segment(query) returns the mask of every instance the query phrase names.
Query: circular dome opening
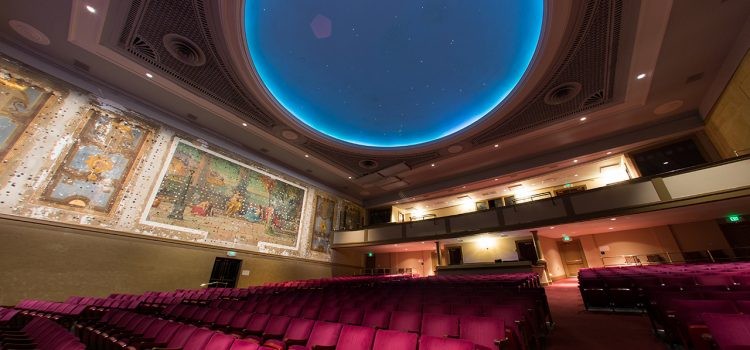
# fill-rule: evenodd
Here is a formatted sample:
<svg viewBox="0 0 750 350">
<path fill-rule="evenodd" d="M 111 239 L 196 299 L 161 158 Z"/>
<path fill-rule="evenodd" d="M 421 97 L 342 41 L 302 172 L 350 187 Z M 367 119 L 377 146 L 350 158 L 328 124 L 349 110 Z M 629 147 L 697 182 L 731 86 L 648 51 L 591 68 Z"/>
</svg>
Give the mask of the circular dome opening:
<svg viewBox="0 0 750 350">
<path fill-rule="evenodd" d="M 459 1 L 436 1 L 426 2 L 363 0 L 355 2 L 339 1 L 310 1 L 301 3 L 271 0 L 247 0 L 245 8 L 245 36 L 254 71 L 268 92 L 292 117 L 317 132 L 344 143 L 374 147 L 400 147 L 417 145 L 435 141 L 467 128 L 496 109 L 515 89 L 528 69 L 539 42 L 544 12 L 544 0 L 512 0 L 480 2 L 469 6 Z"/>
</svg>

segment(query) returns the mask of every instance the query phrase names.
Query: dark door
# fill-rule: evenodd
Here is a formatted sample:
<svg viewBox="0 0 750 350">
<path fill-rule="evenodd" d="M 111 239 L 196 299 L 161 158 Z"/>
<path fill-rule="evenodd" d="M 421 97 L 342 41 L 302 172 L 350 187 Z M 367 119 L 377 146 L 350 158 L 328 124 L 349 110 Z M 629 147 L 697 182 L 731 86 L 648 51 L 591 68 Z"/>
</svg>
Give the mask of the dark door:
<svg viewBox="0 0 750 350">
<path fill-rule="evenodd" d="M 579 240 L 573 240 L 569 242 L 558 241 L 558 246 L 565 270 L 568 277 L 576 277 L 578 272 L 582 268 L 586 268 L 587 266 L 584 253 L 581 244 Z"/>
<path fill-rule="evenodd" d="M 242 260 L 236 259 L 217 257 L 215 260 L 213 268 L 209 282 L 207 286 L 209 288 L 215 288 L 219 287 L 234 288 L 236 285 Z"/>
<path fill-rule="evenodd" d="M 750 221 L 744 221 L 736 223 L 720 223 L 720 228 L 732 249 L 736 257 L 745 260 L 750 259 Z"/>
<path fill-rule="evenodd" d="M 459 265 L 463 263 L 462 255 L 462 251 L 460 246 L 456 247 L 449 247 L 447 248 L 449 256 L 449 260 L 448 264 L 451 265 Z"/>
<path fill-rule="evenodd" d="M 366 253 L 365 256 L 365 267 L 363 267 L 367 270 L 374 269 L 376 268 L 376 259 L 375 254 L 371 253 Z"/>
<path fill-rule="evenodd" d="M 530 240 L 524 240 L 516 241 L 516 243 L 518 258 L 521 261 L 531 261 L 533 265 L 537 263 L 538 258 L 535 246 L 533 240 L 529 239 Z"/>
</svg>

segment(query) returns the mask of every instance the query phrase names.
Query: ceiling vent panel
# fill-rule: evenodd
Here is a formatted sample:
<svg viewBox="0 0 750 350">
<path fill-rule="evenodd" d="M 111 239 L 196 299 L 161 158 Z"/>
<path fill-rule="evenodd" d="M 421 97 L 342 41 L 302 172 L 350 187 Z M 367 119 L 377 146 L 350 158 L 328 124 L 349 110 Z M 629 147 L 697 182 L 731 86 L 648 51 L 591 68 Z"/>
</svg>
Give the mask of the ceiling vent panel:
<svg viewBox="0 0 750 350">
<path fill-rule="evenodd" d="M 379 169 L 378 173 L 384 176 L 391 176 L 407 171 L 411 170 L 411 168 L 405 163 L 403 162 L 380 170 Z"/>
<path fill-rule="evenodd" d="M 409 185 L 407 182 L 403 181 L 399 181 L 385 186 L 381 186 L 381 188 L 387 191 L 393 190 L 406 187 Z"/>
</svg>

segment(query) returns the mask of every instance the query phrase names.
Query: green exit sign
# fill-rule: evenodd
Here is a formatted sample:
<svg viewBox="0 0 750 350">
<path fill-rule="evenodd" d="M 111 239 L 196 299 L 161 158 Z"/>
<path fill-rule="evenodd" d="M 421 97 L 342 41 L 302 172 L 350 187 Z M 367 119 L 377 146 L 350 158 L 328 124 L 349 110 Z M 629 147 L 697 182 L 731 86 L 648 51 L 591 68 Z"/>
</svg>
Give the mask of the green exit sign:
<svg viewBox="0 0 750 350">
<path fill-rule="evenodd" d="M 374 254 L 372 252 L 368 252 L 367 255 L 369 257 L 373 257 Z"/>
<path fill-rule="evenodd" d="M 570 236 L 564 234 L 562 238 L 563 241 L 566 242 L 570 242 L 572 240 Z"/>
<path fill-rule="evenodd" d="M 734 223 L 736 222 L 740 222 L 742 221 L 742 217 L 739 215 L 730 215 L 727 217 L 727 221 L 730 222 Z"/>
</svg>

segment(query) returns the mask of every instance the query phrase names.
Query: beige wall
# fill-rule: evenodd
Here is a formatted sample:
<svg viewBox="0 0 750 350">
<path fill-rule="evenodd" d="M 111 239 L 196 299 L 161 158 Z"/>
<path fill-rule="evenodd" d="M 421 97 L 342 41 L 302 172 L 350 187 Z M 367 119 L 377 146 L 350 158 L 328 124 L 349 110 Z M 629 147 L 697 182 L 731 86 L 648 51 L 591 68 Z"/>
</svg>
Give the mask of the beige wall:
<svg viewBox="0 0 750 350">
<path fill-rule="evenodd" d="M 501 259 L 505 261 L 509 261 L 518 260 L 518 256 L 515 243 L 516 240 L 522 240 L 531 239 L 531 236 L 523 237 L 487 237 L 461 243 L 463 259 L 464 263 L 470 263 L 493 262 L 497 259 Z"/>
<path fill-rule="evenodd" d="M 666 259 L 666 251 L 674 261 L 682 261 L 681 251 L 693 251 L 713 249 L 724 249 L 728 254 L 732 254 L 730 245 L 726 240 L 716 221 L 711 220 L 691 223 L 612 232 L 606 232 L 589 235 L 577 236 L 573 238 L 579 240 L 584 251 L 586 260 L 589 267 L 597 267 L 626 263 L 622 255 L 635 255 L 660 254 Z M 540 237 L 542 250 L 548 265 L 548 272 L 553 278 L 562 277 L 565 273 L 562 260 L 556 243 L 561 240 L 544 237 Z M 604 254 L 600 254 L 602 250 L 606 250 Z"/>
<path fill-rule="evenodd" d="M 35 298 L 61 301 L 72 295 L 103 296 L 113 293 L 142 293 L 146 291 L 167 291 L 182 288 L 197 289 L 200 284 L 208 281 L 215 257 L 226 256 L 226 249 L 155 240 L 134 236 L 117 235 L 66 227 L 24 222 L 12 219 L 0 218 L 3 229 L 0 233 L 0 305 L 11 305 L 23 298 Z M 238 252 L 236 259 L 243 259 L 241 270 L 250 270 L 250 276 L 240 276 L 239 287 L 286 280 L 330 277 L 333 270 L 351 275 L 358 270 L 360 266 L 344 266 L 321 262 L 246 252 Z"/>
<path fill-rule="evenodd" d="M 557 241 L 551 238 L 540 236 L 539 238 L 540 242 L 540 246 L 545 259 L 547 263 L 547 271 L 551 278 L 560 278 L 565 277 L 566 273 L 562 264 L 562 260 L 557 246 Z"/>
<path fill-rule="evenodd" d="M 432 256 L 433 250 L 425 250 L 421 251 L 410 251 L 386 253 L 380 253 L 376 254 L 376 268 L 390 268 L 392 273 L 397 273 L 399 268 L 411 268 L 413 273 L 425 276 L 434 275 Z"/>
<path fill-rule="evenodd" d="M 673 225 L 669 225 L 682 251 L 692 251 L 714 249 L 719 249 L 732 250 L 716 221 L 706 221 Z"/>
<path fill-rule="evenodd" d="M 714 106 L 706 121 L 706 132 L 723 158 L 727 158 L 750 153 L 750 53 L 747 53 L 719 99 Z"/>
</svg>

